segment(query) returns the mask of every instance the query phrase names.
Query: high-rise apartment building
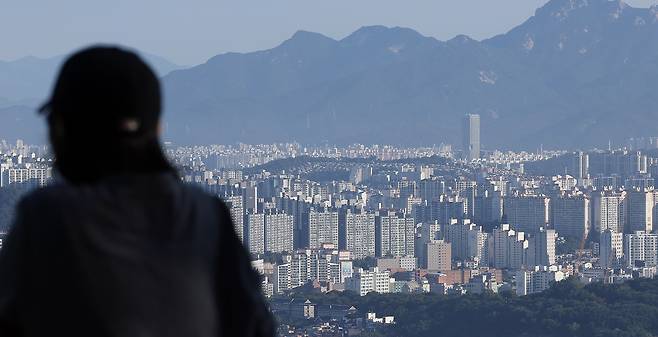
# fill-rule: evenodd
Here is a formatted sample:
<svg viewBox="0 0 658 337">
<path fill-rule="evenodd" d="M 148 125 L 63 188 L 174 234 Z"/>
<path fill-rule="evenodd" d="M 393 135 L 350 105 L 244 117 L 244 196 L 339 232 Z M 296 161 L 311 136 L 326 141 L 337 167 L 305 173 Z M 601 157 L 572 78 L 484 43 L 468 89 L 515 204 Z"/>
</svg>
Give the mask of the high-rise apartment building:
<svg viewBox="0 0 658 337">
<path fill-rule="evenodd" d="M 475 260 L 482 264 L 488 264 L 489 258 L 489 249 L 488 245 L 489 235 L 483 231 L 483 227 L 472 223 L 467 219 L 459 221 L 455 220 L 444 226 L 445 230 L 444 239 L 451 244 L 452 250 L 452 257 L 458 260 Z"/>
<path fill-rule="evenodd" d="M 523 195 L 519 196 L 506 197 L 504 201 L 504 216 L 513 229 L 530 233 L 538 232 L 540 228 L 545 228 L 549 221 L 550 199 L 545 196 Z"/>
<path fill-rule="evenodd" d="M 610 229 L 606 229 L 600 234 L 599 253 L 599 265 L 603 268 L 612 268 L 618 265 L 623 255 L 623 233 L 614 231 Z"/>
<path fill-rule="evenodd" d="M 590 201 L 588 197 L 580 194 L 567 194 L 551 199 L 551 222 L 554 228 L 560 236 L 574 238 L 581 241 L 587 239 L 590 228 L 590 216 L 591 212 L 590 205 Z"/>
<path fill-rule="evenodd" d="M 593 226 L 593 230 L 598 233 L 602 233 L 607 230 L 610 230 L 614 232 L 621 233 L 624 231 L 625 223 L 625 192 L 619 193 L 605 191 L 593 193 L 592 198 Z"/>
<path fill-rule="evenodd" d="M 541 292 L 547 290 L 553 283 L 561 281 L 565 279 L 565 275 L 563 271 L 551 269 L 546 267 L 538 268 L 533 270 L 519 271 L 516 274 L 516 293 L 518 296 L 522 296 Z"/>
<path fill-rule="evenodd" d="M 527 267 L 544 266 L 550 266 L 555 264 L 556 260 L 556 240 L 557 238 L 556 231 L 552 229 L 548 229 L 540 228 L 537 232 L 533 233 L 528 239 L 527 262 Z"/>
<path fill-rule="evenodd" d="M 354 254 L 354 258 L 358 259 L 375 256 L 375 214 L 363 211 L 360 213 L 353 213 L 348 210 L 346 217 L 346 249 Z"/>
<path fill-rule="evenodd" d="M 628 190 L 626 196 L 626 229 L 625 233 L 633 233 L 639 231 L 643 231 L 649 234 L 653 229 L 653 219 L 654 195 L 653 190 Z"/>
<path fill-rule="evenodd" d="M 626 234 L 624 238 L 624 259 L 628 267 L 639 266 L 653 267 L 658 266 L 658 234 L 649 234 L 642 231 L 638 231 L 631 234 Z"/>
<path fill-rule="evenodd" d="M 338 247 L 339 234 L 338 221 L 338 212 L 325 210 L 321 212 L 312 209 L 309 213 L 309 221 L 308 240 L 309 248 L 319 248 L 326 243 L 330 243 Z"/>
<path fill-rule="evenodd" d="M 475 226 L 470 229 L 467 234 L 468 240 L 468 258 L 477 261 L 480 266 L 489 266 L 489 242 L 491 235 L 483 231 L 482 226 Z"/>
<path fill-rule="evenodd" d="M 442 240 L 433 240 L 426 244 L 426 251 L 427 257 L 425 263 L 423 267 L 430 271 L 444 271 L 451 270 L 451 244 Z"/>
<path fill-rule="evenodd" d="M 2 177 L 0 181 L 3 184 L 0 187 L 6 187 L 6 185 L 17 184 L 29 184 L 33 186 L 45 186 L 48 181 L 52 178 L 52 168 L 48 167 L 38 168 L 33 167 L 31 168 L 7 168 L 2 170 Z"/>
<path fill-rule="evenodd" d="M 247 238 L 247 246 L 250 253 L 255 254 L 263 254 L 265 251 L 265 214 L 261 213 L 249 213 L 247 216 L 247 232 L 246 230 Z"/>
<path fill-rule="evenodd" d="M 390 276 L 389 271 L 381 271 L 376 267 L 369 270 L 358 269 L 352 277 L 346 278 L 345 283 L 345 289 L 353 291 L 357 293 L 361 296 L 364 296 L 370 292 L 385 293 L 390 293 Z"/>
<path fill-rule="evenodd" d="M 228 207 L 234 227 L 236 233 L 240 240 L 244 243 L 244 217 L 243 196 L 231 196 L 229 197 L 223 198 L 226 203 Z"/>
<path fill-rule="evenodd" d="M 265 214 L 265 251 L 278 253 L 285 252 L 293 252 L 293 216 L 283 213 L 271 213 L 269 214 Z"/>
<path fill-rule="evenodd" d="M 490 244 L 492 263 L 495 268 L 506 269 L 522 269 L 526 264 L 526 252 L 528 247 L 528 243 L 523 232 L 517 232 L 511 229 L 510 224 L 503 224 L 498 228 L 494 229 L 492 236 L 492 240 Z"/>
<path fill-rule="evenodd" d="M 414 247 L 415 241 L 415 223 L 413 217 L 404 213 L 399 213 L 391 211 L 383 211 L 376 218 L 376 250 L 377 256 L 391 256 L 395 257 L 406 256 L 412 256 L 416 253 Z"/>
</svg>

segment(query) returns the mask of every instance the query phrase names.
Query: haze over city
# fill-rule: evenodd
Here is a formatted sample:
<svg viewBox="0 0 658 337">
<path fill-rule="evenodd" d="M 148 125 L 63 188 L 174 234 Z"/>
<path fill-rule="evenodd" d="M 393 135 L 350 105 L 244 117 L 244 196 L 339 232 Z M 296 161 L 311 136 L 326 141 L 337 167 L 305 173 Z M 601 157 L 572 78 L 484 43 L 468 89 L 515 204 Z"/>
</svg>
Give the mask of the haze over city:
<svg viewBox="0 0 658 337">
<path fill-rule="evenodd" d="M 61 3 L 14 1 L 0 17 L 0 159 L 0 336 L 18 337 L 13 331 L 48 331 L 38 336 L 214 335 L 260 337 L 528 337 L 658 337 L 658 94 L 658 1 L 635 0 L 303 1 L 94 1 L 72 0 Z"/>
</svg>

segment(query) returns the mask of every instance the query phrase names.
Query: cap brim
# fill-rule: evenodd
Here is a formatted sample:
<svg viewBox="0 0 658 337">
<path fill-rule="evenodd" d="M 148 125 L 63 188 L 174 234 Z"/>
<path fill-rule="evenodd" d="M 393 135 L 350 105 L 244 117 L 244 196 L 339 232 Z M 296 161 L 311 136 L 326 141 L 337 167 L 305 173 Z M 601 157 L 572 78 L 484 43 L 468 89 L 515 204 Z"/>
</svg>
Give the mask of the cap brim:
<svg viewBox="0 0 658 337">
<path fill-rule="evenodd" d="M 47 101 L 37 109 L 37 113 L 41 115 L 47 115 L 50 113 L 52 104 L 51 105 L 51 100 L 49 100 Z"/>
</svg>

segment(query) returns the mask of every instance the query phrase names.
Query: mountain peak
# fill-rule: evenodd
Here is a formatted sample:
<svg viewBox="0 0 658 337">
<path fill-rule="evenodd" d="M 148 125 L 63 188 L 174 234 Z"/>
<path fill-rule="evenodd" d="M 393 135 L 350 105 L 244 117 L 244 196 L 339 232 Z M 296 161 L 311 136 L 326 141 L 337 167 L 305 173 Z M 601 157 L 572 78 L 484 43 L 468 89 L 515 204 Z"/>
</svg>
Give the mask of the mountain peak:
<svg viewBox="0 0 658 337">
<path fill-rule="evenodd" d="M 398 44 L 413 45 L 433 38 L 426 37 L 412 29 L 400 27 L 389 27 L 378 25 L 374 26 L 364 26 L 340 41 L 344 45 L 360 46 L 373 45 L 393 45 Z"/>
<path fill-rule="evenodd" d="M 293 41 L 298 42 L 337 42 L 331 38 L 319 33 L 302 30 L 297 30 L 290 39 L 284 42 L 284 43 Z"/>
<path fill-rule="evenodd" d="M 330 40 L 334 40 L 320 33 L 303 30 L 299 30 L 295 32 L 291 38 L 292 39 L 315 39 Z"/>
<path fill-rule="evenodd" d="M 590 6 L 591 3 L 596 2 L 607 2 L 607 0 L 551 0 L 542 7 L 537 10 L 535 16 L 540 17 L 548 16 L 557 20 L 561 21 L 567 19 L 573 11 L 581 8 Z"/>
<path fill-rule="evenodd" d="M 450 44 L 465 44 L 476 43 L 477 41 L 467 35 L 461 34 L 447 41 Z"/>
<path fill-rule="evenodd" d="M 563 21 L 570 17 L 574 12 L 584 8 L 589 8 L 593 9 L 597 8 L 607 10 L 613 10 L 613 13 L 605 13 L 610 14 L 616 18 L 621 14 L 624 9 L 630 6 L 622 0 L 551 0 L 536 11 L 535 16 L 540 17 L 548 17 L 558 21 Z"/>
<path fill-rule="evenodd" d="M 311 49 L 315 48 L 319 46 L 323 46 L 332 45 L 338 41 L 319 33 L 302 30 L 298 30 L 298 31 L 294 33 L 292 37 L 281 44 L 281 47 L 288 48 L 294 48 Z"/>
</svg>

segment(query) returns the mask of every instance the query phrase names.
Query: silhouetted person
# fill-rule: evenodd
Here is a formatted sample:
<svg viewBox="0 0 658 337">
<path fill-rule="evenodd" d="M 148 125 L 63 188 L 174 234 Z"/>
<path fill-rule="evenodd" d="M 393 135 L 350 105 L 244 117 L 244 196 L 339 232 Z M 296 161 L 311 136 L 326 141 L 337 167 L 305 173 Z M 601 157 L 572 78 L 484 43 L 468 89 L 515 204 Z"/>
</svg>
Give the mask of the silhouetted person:
<svg viewBox="0 0 658 337">
<path fill-rule="evenodd" d="M 273 321 L 261 295 L 259 277 L 251 268 L 249 258 L 234 231 L 228 210 L 219 200 L 191 186 L 182 184 L 162 152 L 158 138 L 161 103 L 159 81 L 147 65 L 134 53 L 111 47 L 94 47 L 75 54 L 62 67 L 51 98 L 41 111 L 47 116 L 50 139 L 56 160 L 55 167 L 62 180 L 30 194 L 19 203 L 14 226 L 0 253 L 0 336 L 85 336 L 122 337 L 271 336 L 275 334 Z"/>
</svg>

